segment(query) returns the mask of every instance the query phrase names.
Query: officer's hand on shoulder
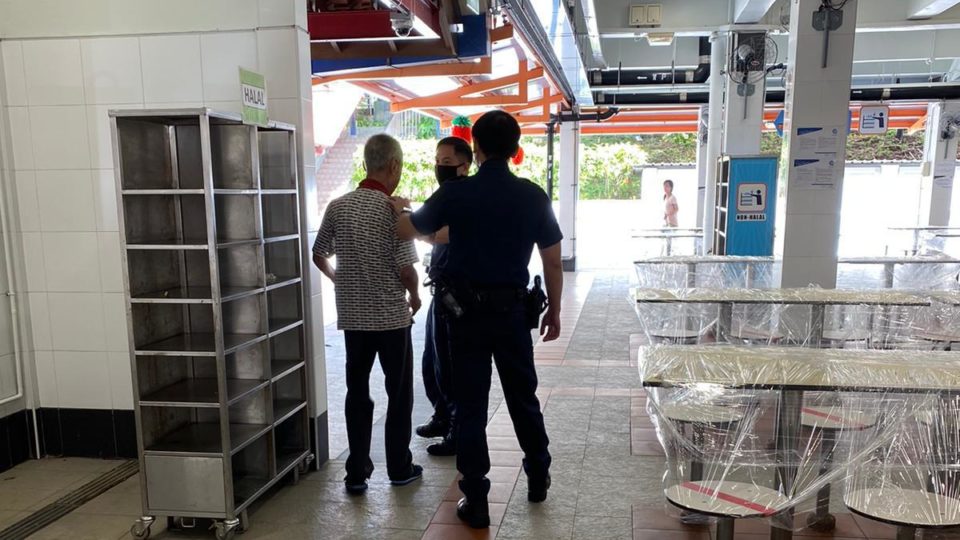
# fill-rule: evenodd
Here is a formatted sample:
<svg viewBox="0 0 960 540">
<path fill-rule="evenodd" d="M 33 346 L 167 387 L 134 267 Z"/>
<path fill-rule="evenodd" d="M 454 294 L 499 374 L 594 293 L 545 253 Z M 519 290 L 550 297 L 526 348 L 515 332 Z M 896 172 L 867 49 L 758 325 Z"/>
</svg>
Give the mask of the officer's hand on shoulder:
<svg viewBox="0 0 960 540">
<path fill-rule="evenodd" d="M 411 203 L 409 199 L 402 197 L 391 197 L 391 203 L 396 214 L 402 214 L 405 210 L 410 211 Z"/>
</svg>

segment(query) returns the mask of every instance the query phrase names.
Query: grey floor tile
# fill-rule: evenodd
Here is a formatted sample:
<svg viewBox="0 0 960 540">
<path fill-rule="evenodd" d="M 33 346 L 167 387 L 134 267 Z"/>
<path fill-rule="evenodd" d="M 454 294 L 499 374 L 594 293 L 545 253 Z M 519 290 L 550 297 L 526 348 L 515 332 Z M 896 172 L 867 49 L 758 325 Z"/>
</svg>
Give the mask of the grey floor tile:
<svg viewBox="0 0 960 540">
<path fill-rule="evenodd" d="M 583 516 L 578 515 L 575 520 L 574 534 L 573 535 L 574 540 L 631 540 L 633 535 L 632 524 L 632 518 L 621 518 L 605 517 Z"/>
</svg>

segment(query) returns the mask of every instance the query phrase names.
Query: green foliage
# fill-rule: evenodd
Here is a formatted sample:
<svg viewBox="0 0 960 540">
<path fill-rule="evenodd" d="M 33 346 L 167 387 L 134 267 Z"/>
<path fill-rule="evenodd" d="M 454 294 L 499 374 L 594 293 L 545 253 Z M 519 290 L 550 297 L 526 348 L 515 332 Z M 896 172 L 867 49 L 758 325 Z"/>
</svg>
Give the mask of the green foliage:
<svg viewBox="0 0 960 540">
<path fill-rule="evenodd" d="M 666 135 L 651 135 L 585 136 L 581 138 L 580 191 L 582 200 L 619 199 L 634 199 L 640 196 L 643 167 L 648 164 L 677 163 L 691 163 L 696 161 L 696 134 L 670 134 Z M 404 153 L 403 175 L 397 194 L 419 202 L 428 198 L 436 188 L 434 170 L 436 138 L 433 125 L 425 119 L 420 125 L 419 140 L 401 140 Z M 899 136 L 893 130 L 882 136 L 863 136 L 852 133 L 848 140 L 848 160 L 916 160 L 922 157 L 923 135 Z M 522 165 L 511 167 L 518 176 L 527 178 L 546 189 L 546 137 L 524 137 L 521 141 L 525 156 Z M 761 139 L 761 153 L 780 155 L 783 140 L 774 133 L 764 133 Z M 355 165 L 353 179 L 356 183 L 364 178 L 361 147 L 354 158 Z M 558 136 L 555 143 L 554 179 L 558 179 L 560 143 Z M 555 186 L 553 195 L 556 200 L 559 191 Z M 429 127 L 430 137 L 426 136 Z"/>
<path fill-rule="evenodd" d="M 439 121 L 433 118 L 423 115 L 421 115 L 418 121 L 417 130 L 417 139 L 427 139 L 436 140 L 439 127 Z"/>
</svg>

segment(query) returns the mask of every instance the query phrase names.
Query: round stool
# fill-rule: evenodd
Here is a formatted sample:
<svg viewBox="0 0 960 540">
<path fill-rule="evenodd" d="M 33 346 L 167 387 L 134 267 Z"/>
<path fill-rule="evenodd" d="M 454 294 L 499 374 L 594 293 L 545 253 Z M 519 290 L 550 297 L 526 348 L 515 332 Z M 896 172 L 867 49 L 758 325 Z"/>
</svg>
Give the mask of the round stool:
<svg viewBox="0 0 960 540">
<path fill-rule="evenodd" d="M 838 431 L 846 431 L 867 429 L 875 425 L 877 421 L 877 415 L 872 413 L 835 407 L 809 404 L 802 407 L 801 412 L 801 426 L 811 429 L 821 429 L 823 433 L 820 454 L 820 475 L 826 475 L 832 462 L 832 454 L 836 446 L 836 436 Z M 807 525 L 812 529 L 819 532 L 832 531 L 835 527 L 836 521 L 834 516 L 829 513 L 831 484 L 827 483 L 817 492 L 816 511 L 809 517 Z"/>
<path fill-rule="evenodd" d="M 897 540 L 914 540 L 917 529 L 936 529 L 960 526 L 960 500 L 942 495 L 919 490 L 902 488 L 890 485 L 879 488 L 867 488 L 848 493 L 846 505 L 852 512 L 871 519 L 895 525 L 897 529 Z"/>
<path fill-rule="evenodd" d="M 872 334 L 867 330 L 847 329 L 824 329 L 822 337 L 822 341 L 831 345 L 839 345 L 839 348 L 844 348 L 846 343 L 853 343 L 860 342 L 869 343 Z"/>
<path fill-rule="evenodd" d="M 741 325 L 733 330 L 730 337 L 738 341 L 745 343 L 749 343 L 760 342 L 768 344 L 776 344 L 783 340 L 784 334 L 778 330 L 765 329 L 757 328 L 745 325 Z"/>
<path fill-rule="evenodd" d="M 734 520 L 755 517 L 771 517 L 790 501 L 786 496 L 775 490 L 753 484 L 731 481 L 690 481 L 666 488 L 664 494 L 669 502 L 681 509 L 718 518 L 716 540 L 734 540 Z"/>
<path fill-rule="evenodd" d="M 695 330 L 691 330 L 680 328 L 661 328 L 650 333 L 652 337 L 665 342 L 675 344 L 684 344 L 695 343 L 700 337 L 700 332 Z"/>
<path fill-rule="evenodd" d="M 682 434 L 686 431 L 686 426 L 692 426 L 692 442 L 695 447 L 702 448 L 705 440 L 705 426 L 720 429 L 728 428 L 743 419 L 744 414 L 736 409 L 719 405 L 692 403 L 668 403 L 661 410 L 662 416 L 679 426 Z M 698 460 L 692 460 L 690 466 L 690 481 L 701 481 L 703 477 L 703 463 Z M 684 516 L 683 520 L 687 523 L 695 523 L 699 521 L 693 516 Z"/>
</svg>

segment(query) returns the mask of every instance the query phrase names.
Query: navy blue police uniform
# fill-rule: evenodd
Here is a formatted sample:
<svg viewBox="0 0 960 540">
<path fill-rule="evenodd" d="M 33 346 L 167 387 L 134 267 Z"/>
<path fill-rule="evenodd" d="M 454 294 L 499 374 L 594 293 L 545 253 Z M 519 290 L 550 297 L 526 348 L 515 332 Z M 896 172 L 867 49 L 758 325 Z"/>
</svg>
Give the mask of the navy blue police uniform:
<svg viewBox="0 0 960 540">
<path fill-rule="evenodd" d="M 542 249 L 555 245 L 563 238 L 547 195 L 540 187 L 511 173 L 505 160 L 486 160 L 476 174 L 461 181 L 445 183 L 410 219 L 420 235 L 432 234 L 444 226 L 449 226 L 450 240 L 444 274 L 454 285 L 455 295 L 465 311 L 459 318 L 447 317 L 453 374 L 458 440 L 457 467 L 463 476 L 459 486 L 469 501 L 485 501 L 490 484 L 486 477 L 490 464 L 485 429 L 488 417 L 488 400 L 492 374 L 491 357 L 496 364 L 509 412 L 524 456 L 523 467 L 532 480 L 547 477 L 551 461 L 547 436 L 536 390 L 538 382 L 534 363 L 531 331 L 523 299 L 530 280 L 528 268 L 534 246 Z"/>
<path fill-rule="evenodd" d="M 444 316 L 436 300 L 432 299 L 427 313 L 424 351 L 422 359 L 422 373 L 426 394 L 434 409 L 434 419 L 452 428 L 455 420 L 455 408 L 452 395 L 452 373 L 450 365 L 450 358 L 448 334 Z M 429 279 L 434 282 L 442 280 L 448 253 L 448 245 L 438 244 L 433 247 L 428 272 Z M 455 437 L 455 433 L 449 432 L 446 437 Z"/>
</svg>

